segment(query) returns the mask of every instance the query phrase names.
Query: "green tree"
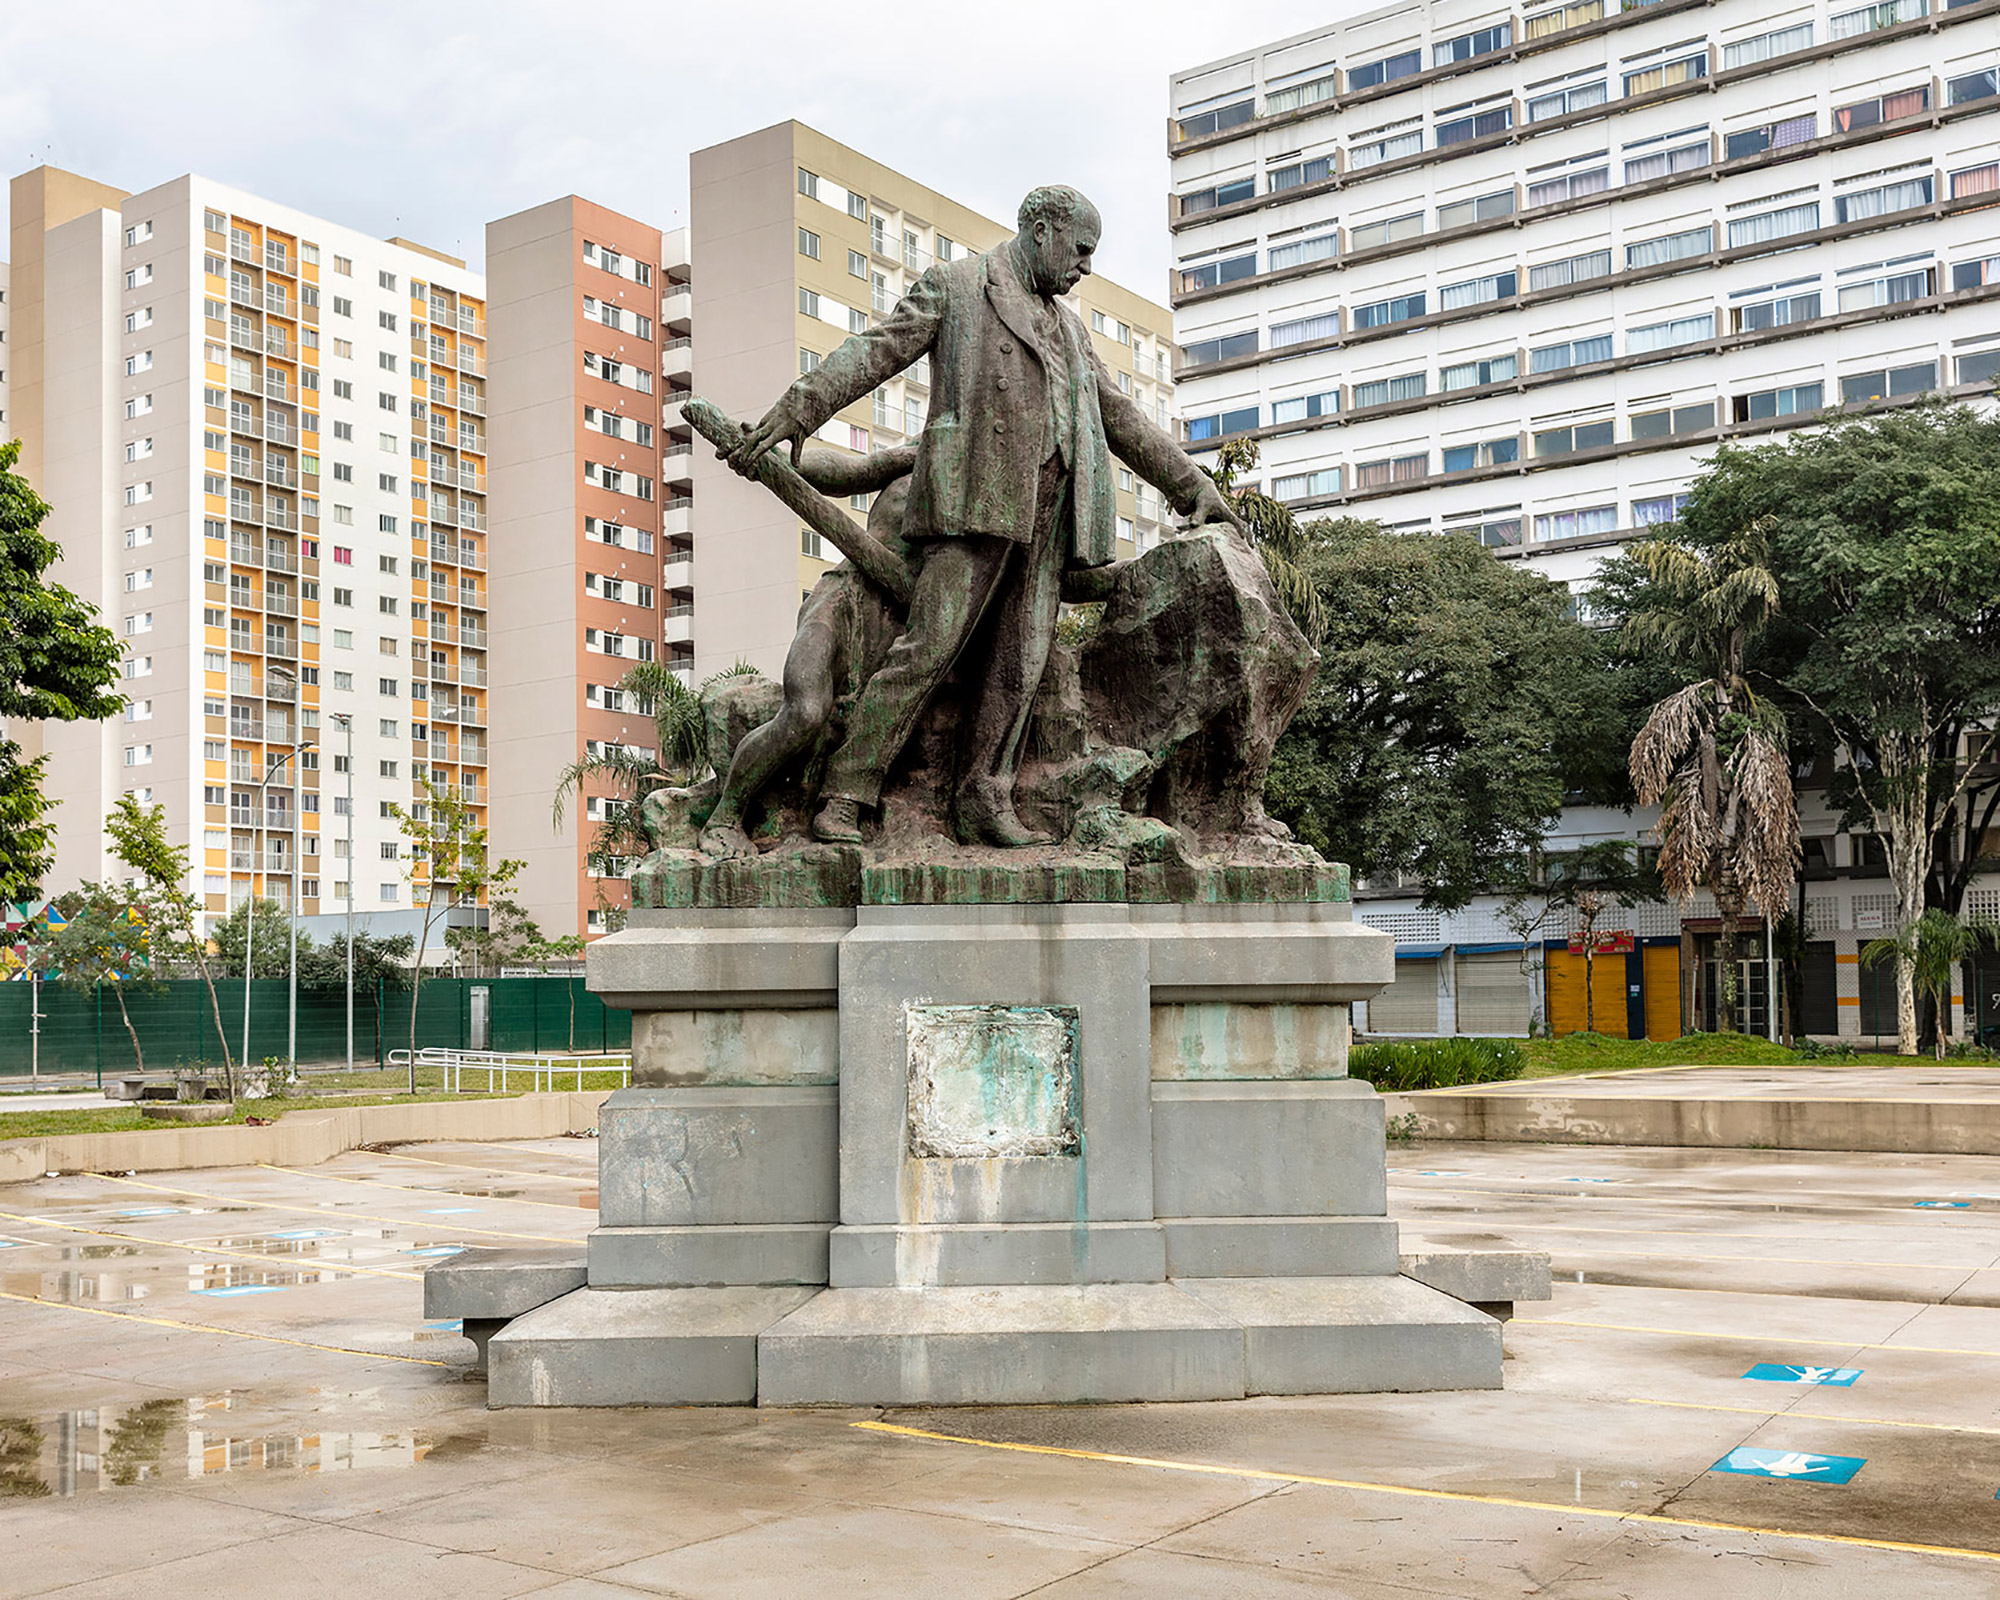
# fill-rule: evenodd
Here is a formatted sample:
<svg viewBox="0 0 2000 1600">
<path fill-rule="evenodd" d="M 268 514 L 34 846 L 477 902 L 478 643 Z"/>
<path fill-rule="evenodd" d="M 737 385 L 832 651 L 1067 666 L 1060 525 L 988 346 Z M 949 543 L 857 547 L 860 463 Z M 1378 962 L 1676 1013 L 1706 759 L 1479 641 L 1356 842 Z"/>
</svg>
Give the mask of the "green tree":
<svg viewBox="0 0 2000 1600">
<path fill-rule="evenodd" d="M 1935 1018 L 1935 1056 L 1942 1060 L 1950 1019 L 1950 1002 L 1953 984 L 1963 964 L 1981 949 L 2000 946 L 2000 921 L 1984 916 L 1959 917 L 1938 908 L 1930 908 L 1893 935 L 1872 941 L 1861 949 L 1860 962 L 1867 966 L 1890 960 L 1911 970 L 1916 987 L 1933 1002 Z"/>
<path fill-rule="evenodd" d="M 505 893 L 491 896 L 484 925 L 472 924 L 448 927 L 443 938 L 457 965 L 468 969 L 472 978 L 496 974 L 510 961 L 530 961 L 541 959 L 531 952 L 541 944 L 540 927 L 517 901 Z"/>
<path fill-rule="evenodd" d="M 410 933 L 378 938 L 359 928 L 354 935 L 354 986 L 356 994 L 379 997 L 384 991 L 399 991 L 410 983 L 415 939 Z M 325 991 L 346 989 L 348 954 L 344 932 L 322 944 L 301 947 L 299 984 L 302 989 Z M 366 1009 L 372 1033 L 371 1055 L 379 1062 L 382 1052 L 382 1007 L 371 1003 Z"/>
<path fill-rule="evenodd" d="M 670 668 L 658 662 L 643 662 L 626 671 L 617 688 L 631 696 L 639 713 L 653 718 L 655 745 L 650 753 L 621 745 L 578 758 L 558 772 L 552 800 L 552 826 L 560 830 L 569 805 L 584 795 L 585 789 L 608 790 L 603 815 L 589 849 L 589 861 L 600 870 L 613 860 L 647 855 L 653 848 L 643 829 L 640 807 L 647 794 L 656 786 L 686 786 L 709 773 L 707 720 L 701 693 L 712 684 L 733 676 L 754 674 L 756 669 L 741 661 L 690 689 Z"/>
<path fill-rule="evenodd" d="M 191 965 L 204 982 L 222 1055 L 226 1088 L 233 1101 L 236 1087 L 234 1063 L 215 988 L 207 935 L 202 925 L 206 908 L 189 887 L 192 876 L 186 847 L 168 844 L 164 806 L 142 807 L 131 794 L 122 795 L 104 823 L 116 857 L 145 887 L 151 914 L 152 949 L 157 960 Z"/>
<path fill-rule="evenodd" d="M 478 905 L 483 896 L 503 892 L 526 865 L 518 859 L 491 860 L 489 830 L 475 821 L 471 808 L 453 789 L 420 778 L 424 799 L 409 810 L 392 803 L 389 809 L 410 848 L 403 873 L 422 916 L 411 974 L 409 1024 L 409 1092 L 416 1093 L 416 1026 L 425 957 L 435 928 L 448 925 L 451 911 Z"/>
<path fill-rule="evenodd" d="M 1937 841 L 1961 815 L 1984 741 L 1980 728 L 2000 707 L 2000 418 L 1936 401 L 1867 419 L 1848 419 L 1770 447 L 1719 449 L 1680 520 L 1684 541 L 1702 552 L 1726 546 L 1737 531 L 1769 517 L 1771 568 L 1779 577 L 1782 608 L 1752 666 L 1809 722 L 1812 740 L 1831 747 L 1835 758 L 1830 794 L 1849 826 L 1869 826 L 1883 842 L 1896 902 L 1896 925 L 1906 929 L 1923 913 Z M 1895 955 L 1899 1051 L 1917 1050 L 1916 985 L 1912 953 Z"/>
<path fill-rule="evenodd" d="M 1267 809 L 1306 842 L 1349 862 L 1359 876 L 1376 881 L 1420 880 L 1424 905 L 1451 908 L 1522 873 L 1588 762 L 1615 729 L 1616 697 L 1606 691 L 1605 650 L 1597 635 L 1574 618 L 1566 591 L 1515 563 L 1502 563 L 1470 536 L 1390 535 L 1371 522 L 1345 519 L 1307 524 L 1300 570 L 1311 583 L 1326 618 L 1318 670 L 1308 699 L 1277 747 L 1266 795 Z"/>
<path fill-rule="evenodd" d="M 87 883 L 56 898 L 52 905 L 59 918 L 37 918 L 27 929 L 34 967 L 44 975 L 77 990 L 111 990 L 141 1073 L 145 1070 L 142 1043 L 130 1015 L 125 996 L 132 991 L 146 992 L 161 987 L 153 971 L 150 906 L 145 892 L 113 884 Z"/>
<path fill-rule="evenodd" d="M 248 898 L 238 903 L 209 931 L 217 967 L 223 976 L 242 977 L 245 971 L 245 923 L 254 923 L 255 957 L 255 977 L 261 979 L 285 978 L 289 973 L 291 950 L 288 912 L 276 900 L 259 896 L 252 917 Z M 297 943 L 302 965 L 313 945 L 310 936 L 302 932 Z"/>
<path fill-rule="evenodd" d="M 1279 596 L 1308 640 L 1317 647 L 1325 641 L 1329 620 L 1324 596 L 1306 566 L 1314 541 L 1309 525 L 1300 524 L 1287 506 L 1251 485 L 1237 486 L 1237 476 L 1257 466 L 1259 451 L 1256 441 L 1240 437 L 1222 444 L 1216 453 L 1214 466 L 1202 468 L 1225 494 L 1259 554 Z"/>
<path fill-rule="evenodd" d="M 1767 515 L 1744 526 L 1733 537 L 1698 547 L 1670 533 L 1634 544 L 1622 558 L 1632 570 L 1615 580 L 1627 640 L 1638 652 L 1654 652 L 1693 679 L 1656 704 L 1630 746 L 1630 775 L 1641 804 L 1659 804 L 1660 875 L 1669 894 L 1684 902 L 1702 887 L 1712 893 L 1723 921 L 1718 954 L 1718 1024 L 1728 1029 L 1737 1013 L 1735 927 L 1750 902 L 1771 918 L 1786 914 L 1801 851 L 1785 719 L 1774 704 L 1753 694 L 1745 675 L 1751 643 L 1779 611 L 1779 586 L 1771 555 L 1772 521 Z"/>
<path fill-rule="evenodd" d="M 44 582 L 45 571 L 62 553 L 39 529 L 50 509 L 14 469 L 20 450 L 19 440 L 0 444 L 0 728 L 12 720 L 59 721 L 99 720 L 113 715 L 124 702 L 113 690 L 119 679 L 120 646 L 112 631 L 96 624 L 96 609 L 65 588 Z M 47 757 L 26 761 L 15 741 L 0 737 L 0 900 L 19 901 L 33 896 L 52 865 L 54 827 L 42 786 Z"/>
</svg>

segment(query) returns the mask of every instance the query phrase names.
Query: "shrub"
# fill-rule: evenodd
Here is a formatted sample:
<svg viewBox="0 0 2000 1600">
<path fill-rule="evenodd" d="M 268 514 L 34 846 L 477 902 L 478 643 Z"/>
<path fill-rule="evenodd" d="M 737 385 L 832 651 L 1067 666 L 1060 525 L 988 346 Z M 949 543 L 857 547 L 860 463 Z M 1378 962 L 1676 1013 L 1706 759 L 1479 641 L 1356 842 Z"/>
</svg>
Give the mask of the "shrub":
<svg viewBox="0 0 2000 1600">
<path fill-rule="evenodd" d="M 1519 1078 L 1527 1067 L 1527 1055 L 1519 1041 L 1508 1039 L 1449 1037 L 1429 1040 L 1387 1042 L 1357 1046 L 1350 1053 L 1349 1074 L 1369 1082 L 1382 1092 L 1401 1092 L 1475 1084 Z"/>
</svg>

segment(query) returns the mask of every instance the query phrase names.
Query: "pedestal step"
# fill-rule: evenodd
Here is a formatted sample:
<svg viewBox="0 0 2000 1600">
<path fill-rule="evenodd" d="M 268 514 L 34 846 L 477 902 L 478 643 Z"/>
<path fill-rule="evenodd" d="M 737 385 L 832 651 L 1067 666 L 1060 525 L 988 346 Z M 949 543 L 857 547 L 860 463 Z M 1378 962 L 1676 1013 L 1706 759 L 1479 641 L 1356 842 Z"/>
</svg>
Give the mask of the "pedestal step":
<svg viewBox="0 0 2000 1600">
<path fill-rule="evenodd" d="M 1492 1318 L 1407 1278 L 1371 1277 L 1182 1280 L 1166 1284 L 828 1290 L 769 1329 L 759 1341 L 758 1402 L 765 1405 L 947 1405 L 1201 1400 L 1284 1393 L 1412 1391 L 1501 1387 L 1500 1326 Z"/>
<path fill-rule="evenodd" d="M 750 1404 L 758 1397 L 758 1335 L 821 1292 L 810 1287 L 738 1288 L 579 1289 L 514 1320 L 490 1342 L 488 1402 L 491 1407 Z"/>
</svg>

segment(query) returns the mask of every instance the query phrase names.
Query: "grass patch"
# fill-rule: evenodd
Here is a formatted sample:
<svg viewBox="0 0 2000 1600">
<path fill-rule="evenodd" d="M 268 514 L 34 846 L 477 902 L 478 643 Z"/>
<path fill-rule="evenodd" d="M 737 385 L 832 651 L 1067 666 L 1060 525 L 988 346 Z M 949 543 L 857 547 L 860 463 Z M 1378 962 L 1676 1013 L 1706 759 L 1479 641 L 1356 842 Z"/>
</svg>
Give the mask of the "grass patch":
<svg viewBox="0 0 2000 1600">
<path fill-rule="evenodd" d="M 507 1095 L 474 1093 L 452 1094 L 433 1090 L 412 1095 L 405 1093 L 354 1094 L 323 1098 L 276 1098 L 238 1102 L 233 1115 L 224 1122 L 191 1124 L 145 1118 L 137 1107 L 123 1104 L 101 1108 L 71 1108 L 0 1115 L 0 1141 L 131 1131 L 182 1130 L 187 1128 L 241 1125 L 251 1117 L 272 1121 L 291 1111 L 373 1105 L 430 1103 L 519 1097 L 516 1091 Z"/>
<path fill-rule="evenodd" d="M 1768 1065 L 1797 1063 L 1801 1058 L 1798 1052 L 1766 1040 L 1732 1032 L 1690 1035 L 1670 1041 L 1616 1039 L 1593 1033 L 1576 1033 L 1553 1039 L 1541 1038 L 1524 1041 L 1528 1062 L 1524 1076 L 1529 1079 L 1584 1073 L 1637 1070 L 1688 1065 Z"/>
<path fill-rule="evenodd" d="M 315 1095 L 403 1091 L 410 1075 L 407 1065 L 331 1071 L 304 1071 L 305 1082 Z M 553 1080 L 557 1090 L 574 1090 L 577 1086 L 576 1072 L 579 1065 L 583 1068 L 582 1087 L 586 1090 L 623 1088 L 625 1081 L 622 1062 L 615 1067 L 606 1057 L 580 1057 L 573 1063 L 558 1064 Z M 442 1090 L 447 1086 L 443 1067 L 418 1065 L 417 1082 L 419 1092 Z M 532 1086 L 532 1073 L 518 1065 L 507 1074 L 507 1093 L 527 1092 Z M 468 1092 L 484 1091 L 488 1081 L 486 1069 L 467 1066 L 461 1075 Z M 494 1092 L 498 1092 L 501 1079 L 497 1067 L 490 1076 Z"/>
<path fill-rule="evenodd" d="M 1518 1040 L 1448 1037 L 1430 1040 L 1386 1042 L 1357 1046 L 1350 1052 L 1349 1074 L 1373 1084 L 1381 1092 L 1393 1093 L 1501 1081 L 1520 1077 L 1529 1061 Z"/>
</svg>

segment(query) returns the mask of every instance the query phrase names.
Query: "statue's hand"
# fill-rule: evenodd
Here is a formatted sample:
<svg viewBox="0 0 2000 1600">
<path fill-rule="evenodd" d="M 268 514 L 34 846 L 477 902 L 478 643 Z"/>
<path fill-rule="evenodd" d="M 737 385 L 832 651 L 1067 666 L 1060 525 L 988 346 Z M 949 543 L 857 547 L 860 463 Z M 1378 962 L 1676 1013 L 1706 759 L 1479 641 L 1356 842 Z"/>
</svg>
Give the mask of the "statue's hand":
<svg viewBox="0 0 2000 1600">
<path fill-rule="evenodd" d="M 747 431 L 734 451 L 725 457 L 732 469 L 745 476 L 753 476 L 758 462 L 778 443 L 788 441 L 793 468 L 800 466 L 803 446 L 808 434 L 796 401 L 788 394 L 779 399 L 754 429 Z"/>
<path fill-rule="evenodd" d="M 1193 524 L 1198 527 L 1220 524 L 1248 542 L 1249 530 L 1240 516 L 1219 489 L 1211 482 L 1204 482 L 1191 513 Z"/>
</svg>

